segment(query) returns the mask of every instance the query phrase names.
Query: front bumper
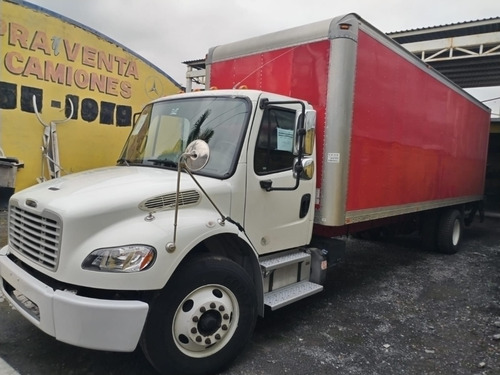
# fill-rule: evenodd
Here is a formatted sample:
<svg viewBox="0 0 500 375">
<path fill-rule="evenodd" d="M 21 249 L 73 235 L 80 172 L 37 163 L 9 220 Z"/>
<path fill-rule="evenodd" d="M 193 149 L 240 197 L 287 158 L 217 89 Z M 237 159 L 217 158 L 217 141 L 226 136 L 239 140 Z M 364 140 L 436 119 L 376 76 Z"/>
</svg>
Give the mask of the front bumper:
<svg viewBox="0 0 500 375">
<path fill-rule="evenodd" d="M 131 352 L 135 349 L 141 335 L 146 319 L 149 307 L 147 303 L 140 301 L 109 300 L 89 298 L 76 295 L 69 291 L 53 289 L 23 270 L 7 257 L 8 251 L 7 246 L 0 250 L 0 285 L 5 298 L 27 319 L 43 331 L 60 341 L 80 347 L 99 350 Z"/>
</svg>

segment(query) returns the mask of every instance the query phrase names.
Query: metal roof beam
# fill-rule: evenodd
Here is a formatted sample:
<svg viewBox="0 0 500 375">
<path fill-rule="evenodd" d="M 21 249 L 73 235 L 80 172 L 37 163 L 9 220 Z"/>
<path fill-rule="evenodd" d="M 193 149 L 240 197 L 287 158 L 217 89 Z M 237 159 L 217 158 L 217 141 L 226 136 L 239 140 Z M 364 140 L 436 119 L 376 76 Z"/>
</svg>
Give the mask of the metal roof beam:
<svg viewBox="0 0 500 375">
<path fill-rule="evenodd" d="M 476 58 L 485 56 L 500 55 L 500 32 L 487 33 L 431 40 L 419 42 L 407 43 L 403 44 L 403 46 L 426 62 L 443 60 L 458 59 Z"/>
</svg>

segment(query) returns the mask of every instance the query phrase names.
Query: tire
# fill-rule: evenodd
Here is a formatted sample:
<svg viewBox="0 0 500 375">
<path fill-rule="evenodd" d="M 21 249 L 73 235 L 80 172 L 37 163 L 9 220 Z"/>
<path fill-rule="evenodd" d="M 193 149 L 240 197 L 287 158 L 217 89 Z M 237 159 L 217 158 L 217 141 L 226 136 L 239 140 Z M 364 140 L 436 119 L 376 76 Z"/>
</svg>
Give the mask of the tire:
<svg viewBox="0 0 500 375">
<path fill-rule="evenodd" d="M 463 229 L 463 219 L 461 213 L 455 209 L 451 209 L 443 212 L 439 220 L 437 238 L 437 251 L 446 254 L 453 254 L 458 251 Z"/>
<path fill-rule="evenodd" d="M 141 346 L 145 355 L 156 370 L 163 374 L 205 374 L 216 373 L 228 365 L 241 351 L 252 336 L 257 317 L 256 291 L 252 280 L 242 267 L 226 258 L 204 257 L 192 261 L 179 268 L 162 292 L 152 301 L 148 318 L 141 340 Z"/>
</svg>

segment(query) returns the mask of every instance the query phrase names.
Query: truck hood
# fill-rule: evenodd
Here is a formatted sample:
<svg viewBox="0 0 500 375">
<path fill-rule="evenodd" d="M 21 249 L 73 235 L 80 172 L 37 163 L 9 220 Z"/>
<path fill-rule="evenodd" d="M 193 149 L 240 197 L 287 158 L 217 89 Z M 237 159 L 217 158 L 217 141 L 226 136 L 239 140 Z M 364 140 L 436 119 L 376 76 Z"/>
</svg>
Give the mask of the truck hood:
<svg viewBox="0 0 500 375">
<path fill-rule="evenodd" d="M 177 175 L 176 171 L 150 167 L 118 166 L 96 169 L 72 174 L 33 186 L 15 194 L 12 199 L 16 201 L 21 208 L 28 206 L 39 211 L 47 210 L 71 216 L 94 216 L 120 210 L 137 209 L 142 202 L 159 195 L 172 194 L 176 193 Z M 200 176 L 195 177 L 208 193 L 213 192 L 215 196 L 230 194 L 230 186 L 216 179 Z M 181 173 L 181 191 L 194 189 L 199 190 L 194 182 L 186 173 Z M 227 210 L 229 202 L 220 202 Z"/>
<path fill-rule="evenodd" d="M 157 249 L 156 269 L 167 275 L 177 258 L 183 255 L 181 249 L 189 250 L 194 235 L 201 236 L 218 230 L 220 226 L 210 225 L 220 216 L 189 175 L 182 172 L 180 190 L 186 200 L 180 199 L 179 224 L 176 244 L 180 250 L 171 255 L 161 250 L 173 239 L 177 177 L 177 171 L 152 167 L 136 166 L 120 166 L 98 169 L 72 174 L 31 187 L 13 195 L 10 201 L 10 214 L 13 219 L 15 236 L 10 235 L 11 251 L 36 270 L 62 282 L 89 287 L 134 290 L 139 286 L 148 289 L 160 289 L 167 280 L 163 277 L 156 277 L 153 270 L 128 274 L 89 271 L 81 267 L 82 262 L 93 250 L 132 244 L 145 244 Z M 222 212 L 230 214 L 231 202 L 231 187 L 228 181 L 196 175 L 197 180 Z M 47 264 L 34 253 L 29 251 L 29 240 L 44 245 L 45 236 L 55 243 L 48 249 Z M 45 235 L 45 221 L 48 229 Z"/>
</svg>

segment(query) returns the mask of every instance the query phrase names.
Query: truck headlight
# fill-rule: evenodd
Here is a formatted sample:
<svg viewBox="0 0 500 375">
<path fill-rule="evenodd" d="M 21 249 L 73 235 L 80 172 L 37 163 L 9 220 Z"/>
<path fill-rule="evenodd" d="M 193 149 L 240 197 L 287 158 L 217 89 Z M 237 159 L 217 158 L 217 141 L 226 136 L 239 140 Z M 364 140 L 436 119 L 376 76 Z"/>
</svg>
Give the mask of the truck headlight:
<svg viewBox="0 0 500 375">
<path fill-rule="evenodd" d="M 82 264 L 82 269 L 109 272 L 138 272 L 147 269 L 153 264 L 156 257 L 156 251 L 153 247 L 145 245 L 127 245 L 118 247 L 104 248 L 95 250 L 86 257 Z"/>
</svg>

